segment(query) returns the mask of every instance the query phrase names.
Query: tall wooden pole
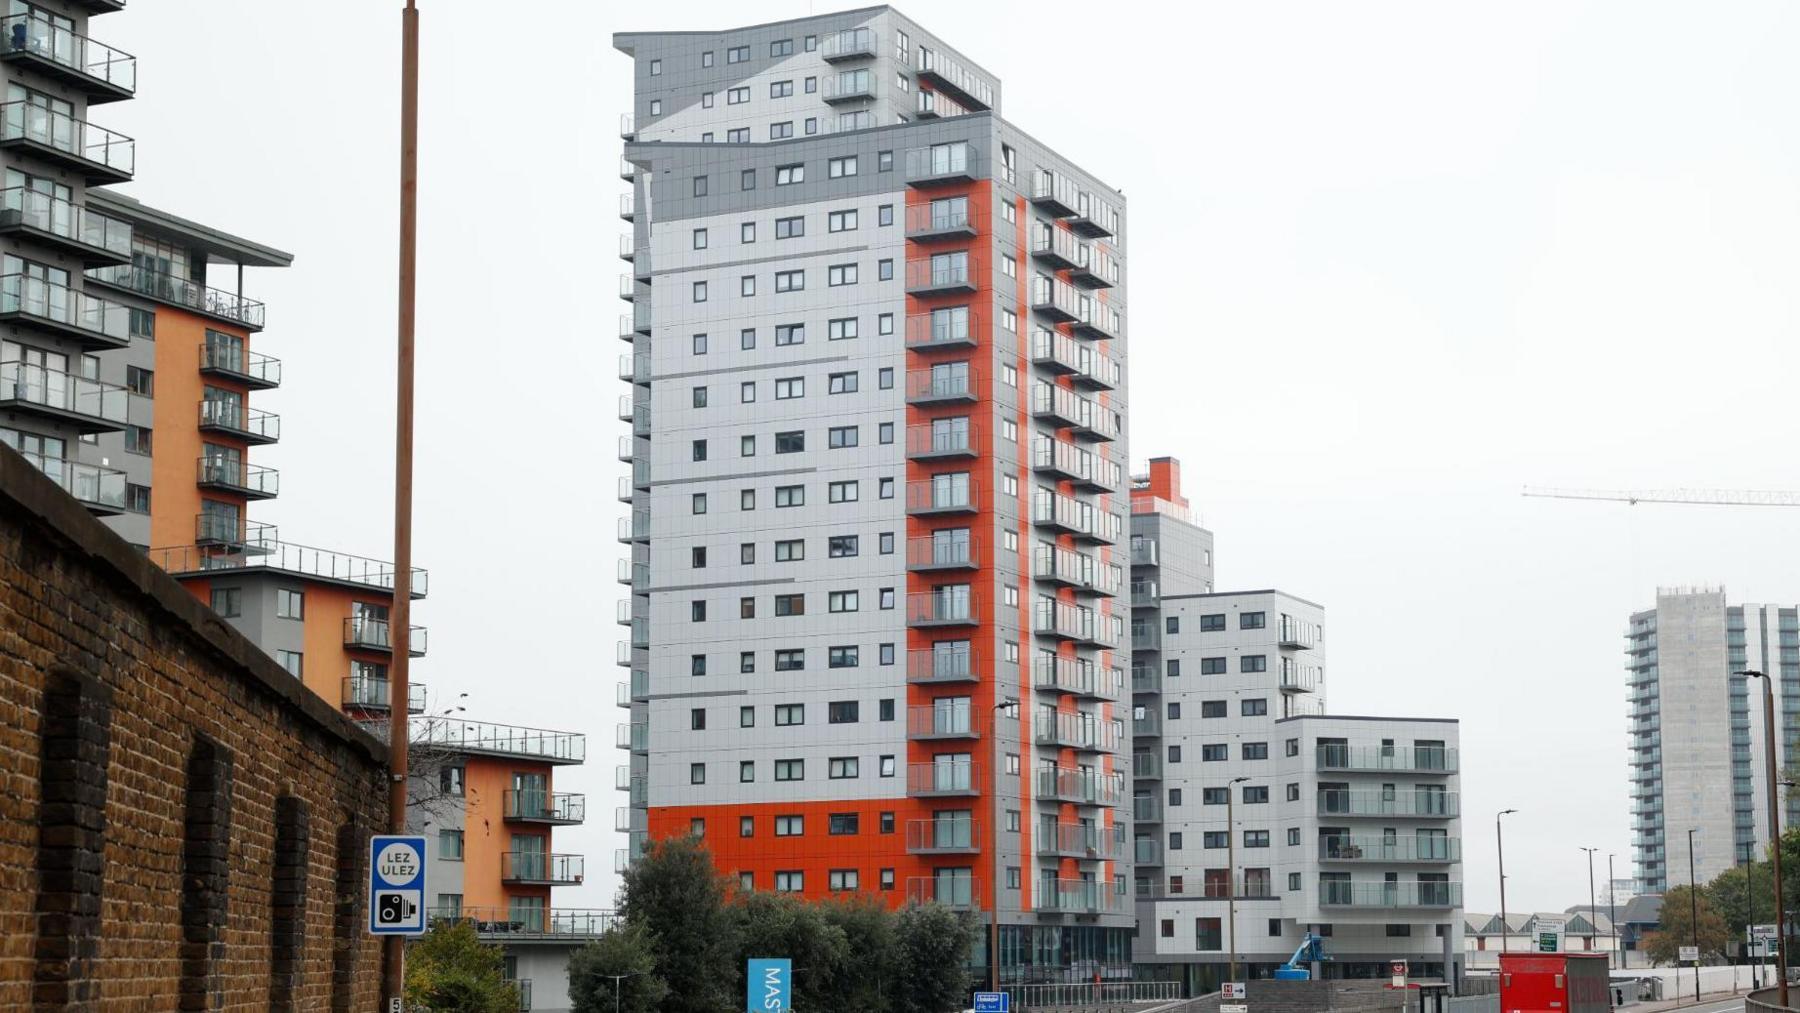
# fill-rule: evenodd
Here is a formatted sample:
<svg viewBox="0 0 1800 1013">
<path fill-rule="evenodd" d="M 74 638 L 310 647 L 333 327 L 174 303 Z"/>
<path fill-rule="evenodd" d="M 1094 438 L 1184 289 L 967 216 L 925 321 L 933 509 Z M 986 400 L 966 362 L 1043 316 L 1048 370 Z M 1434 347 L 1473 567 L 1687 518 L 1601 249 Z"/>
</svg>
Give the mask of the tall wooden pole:
<svg viewBox="0 0 1800 1013">
<path fill-rule="evenodd" d="M 390 613 L 390 688 L 389 763 L 390 767 L 389 810 L 390 833 L 407 832 L 406 781 L 408 775 L 410 626 L 413 486 L 414 344 L 416 267 L 418 85 L 419 39 L 416 0 L 407 0 L 403 21 L 397 349 L 393 604 Z M 404 988 L 404 938 L 392 934 L 384 938 L 384 1009 L 399 1010 Z"/>
</svg>

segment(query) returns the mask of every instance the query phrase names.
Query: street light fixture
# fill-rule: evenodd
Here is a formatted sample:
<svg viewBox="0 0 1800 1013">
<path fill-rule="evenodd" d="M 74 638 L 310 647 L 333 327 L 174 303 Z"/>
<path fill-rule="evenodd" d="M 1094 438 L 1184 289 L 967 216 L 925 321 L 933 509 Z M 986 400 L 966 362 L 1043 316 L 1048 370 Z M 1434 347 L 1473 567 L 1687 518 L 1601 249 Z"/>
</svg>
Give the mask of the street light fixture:
<svg viewBox="0 0 1800 1013">
<path fill-rule="evenodd" d="M 1787 928 L 1782 881 L 1780 818 L 1778 800 L 1778 777 L 1776 760 L 1774 711 L 1772 681 L 1767 674 L 1758 671 L 1746 670 L 1735 674 L 1763 680 L 1764 728 L 1768 815 L 1773 869 L 1773 891 L 1777 944 L 1777 982 L 1779 990 L 1779 1005 L 1785 1008 L 1789 1005 L 1786 944 Z"/>
<path fill-rule="evenodd" d="M 622 980 L 640 975 L 645 972 L 633 972 L 626 974 L 604 975 L 601 976 L 612 979 L 614 987 L 615 999 L 615 1013 L 618 1013 L 620 1006 L 620 996 L 622 984 Z"/>
<path fill-rule="evenodd" d="M 1228 880 L 1226 885 L 1228 897 L 1228 930 L 1230 951 L 1229 964 L 1230 981 L 1236 982 L 1237 978 L 1237 950 L 1235 938 L 1236 902 L 1235 829 L 1233 787 L 1250 780 L 1248 776 L 1239 776 L 1229 781 L 1227 787 L 1228 823 L 1227 830 L 1228 852 Z"/>
<path fill-rule="evenodd" d="M 1518 813 L 1517 809 L 1510 808 L 1497 812 L 1495 820 L 1496 828 L 1497 853 L 1499 872 L 1499 882 L 1502 931 L 1502 952 L 1509 950 L 1510 926 L 1507 920 L 1506 901 L 1506 875 L 1504 869 L 1504 858 L 1501 816 Z"/>
</svg>

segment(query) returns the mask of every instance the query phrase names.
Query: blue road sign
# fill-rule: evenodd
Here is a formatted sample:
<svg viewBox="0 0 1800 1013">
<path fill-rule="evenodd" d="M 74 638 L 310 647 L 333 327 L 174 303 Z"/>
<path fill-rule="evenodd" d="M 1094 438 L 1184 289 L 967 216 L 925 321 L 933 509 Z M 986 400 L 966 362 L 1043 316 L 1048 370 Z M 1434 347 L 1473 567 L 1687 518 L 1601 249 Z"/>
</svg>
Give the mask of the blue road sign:
<svg viewBox="0 0 1800 1013">
<path fill-rule="evenodd" d="M 419 935 L 425 931 L 425 840 L 423 836 L 401 835 L 375 835 L 370 840 L 370 883 L 368 901 L 371 934 Z"/>
<path fill-rule="evenodd" d="M 787 958 L 749 958 L 747 962 L 747 985 L 746 1010 L 750 1013 L 768 1013 L 791 1010 L 791 979 L 792 975 L 791 960 Z"/>
<path fill-rule="evenodd" d="M 973 997 L 974 1001 L 973 1006 L 975 1013 L 1009 1013 L 1009 994 L 1004 992 L 976 992 Z"/>
</svg>

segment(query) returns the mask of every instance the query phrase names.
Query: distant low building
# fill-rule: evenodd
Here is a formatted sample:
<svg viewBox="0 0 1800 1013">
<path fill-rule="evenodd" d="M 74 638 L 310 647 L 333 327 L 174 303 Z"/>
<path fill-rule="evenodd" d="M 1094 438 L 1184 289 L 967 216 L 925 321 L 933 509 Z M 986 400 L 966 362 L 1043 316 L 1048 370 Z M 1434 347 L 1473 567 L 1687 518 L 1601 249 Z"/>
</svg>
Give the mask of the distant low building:
<svg viewBox="0 0 1800 1013">
<path fill-rule="evenodd" d="M 1561 949 L 1565 952 L 1597 952 L 1614 953 L 1618 944 L 1613 927 L 1604 910 L 1589 914 L 1586 904 L 1560 912 L 1509 912 L 1504 923 L 1498 914 L 1466 913 L 1464 929 L 1464 948 L 1466 965 L 1470 970 L 1497 969 L 1500 953 L 1529 951 L 1537 948 L 1540 931 L 1550 930 L 1554 922 L 1561 921 Z"/>
</svg>

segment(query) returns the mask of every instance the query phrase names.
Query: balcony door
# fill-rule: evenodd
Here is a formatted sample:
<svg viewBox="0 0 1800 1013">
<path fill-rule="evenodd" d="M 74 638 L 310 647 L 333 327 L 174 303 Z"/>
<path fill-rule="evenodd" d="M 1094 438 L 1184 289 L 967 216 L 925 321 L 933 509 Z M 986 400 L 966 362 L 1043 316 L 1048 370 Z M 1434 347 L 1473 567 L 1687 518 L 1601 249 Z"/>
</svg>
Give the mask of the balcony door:
<svg viewBox="0 0 1800 1013">
<path fill-rule="evenodd" d="M 549 816 L 548 779 L 544 773 L 528 773 L 514 772 L 512 779 L 512 788 L 514 795 L 514 812 L 521 816 L 534 817 Z"/>
<path fill-rule="evenodd" d="M 511 850 L 513 854 L 513 874 L 516 879 L 527 880 L 543 880 L 548 877 L 546 839 L 542 836 L 522 834 L 514 834 L 511 839 Z"/>
</svg>

